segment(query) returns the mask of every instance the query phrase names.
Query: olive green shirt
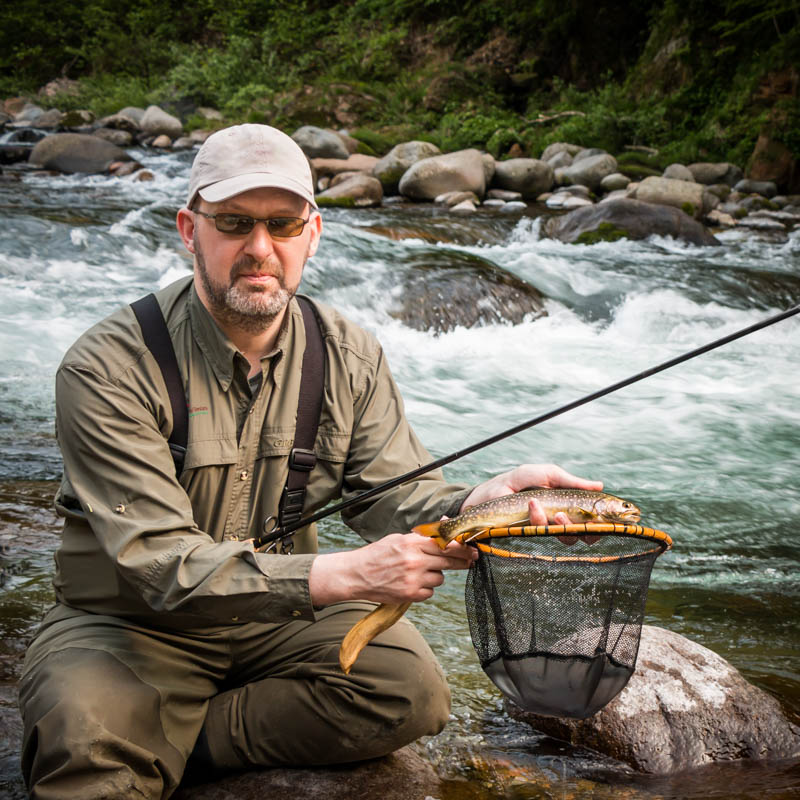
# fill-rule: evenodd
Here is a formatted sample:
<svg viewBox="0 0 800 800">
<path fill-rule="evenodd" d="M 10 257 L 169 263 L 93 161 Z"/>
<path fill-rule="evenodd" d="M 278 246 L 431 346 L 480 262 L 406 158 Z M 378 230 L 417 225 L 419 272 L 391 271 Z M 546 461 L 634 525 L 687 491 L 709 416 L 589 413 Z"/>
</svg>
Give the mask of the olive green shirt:
<svg viewBox="0 0 800 800">
<path fill-rule="evenodd" d="M 86 331 L 65 355 L 56 377 L 56 431 L 64 462 L 64 476 L 55 505 L 65 520 L 62 543 L 56 554 L 55 590 L 58 601 L 87 611 L 134 618 L 163 627 L 203 627 L 249 621 L 278 622 L 293 618 L 314 619 L 307 579 L 317 547 L 314 525 L 297 533 L 293 556 L 255 552 L 251 539 L 261 533 L 265 518 L 276 513 L 287 475 L 289 453 L 293 442 L 305 333 L 300 307 L 292 300 L 274 351 L 262 358 L 262 381 L 254 394 L 248 381 L 249 363 L 221 331 L 195 293 L 191 278 L 182 279 L 156 293 L 175 348 L 189 409 L 189 430 L 184 470 L 178 479 L 167 442 L 172 428 L 172 414 L 163 378 L 129 305 Z M 319 460 L 310 476 L 304 511 L 307 515 L 340 497 L 348 498 L 432 460 L 406 421 L 402 400 L 377 340 L 330 308 L 317 302 L 327 356 L 327 375 L 315 451 Z M 341 512 L 345 522 L 368 541 L 457 511 L 469 487 L 446 483 L 438 470 Z"/>
</svg>

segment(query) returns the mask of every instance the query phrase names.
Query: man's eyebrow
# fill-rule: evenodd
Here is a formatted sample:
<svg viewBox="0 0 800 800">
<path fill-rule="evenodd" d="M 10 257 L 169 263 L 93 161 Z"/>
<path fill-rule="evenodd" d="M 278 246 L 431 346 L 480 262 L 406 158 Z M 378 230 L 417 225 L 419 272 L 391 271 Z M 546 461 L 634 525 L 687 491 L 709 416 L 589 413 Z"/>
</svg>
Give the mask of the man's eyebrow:
<svg viewBox="0 0 800 800">
<path fill-rule="evenodd" d="M 250 211 L 241 207 L 234 201 L 223 201 L 220 208 L 218 208 L 216 213 L 230 213 L 239 214 L 247 216 L 254 216 Z M 302 211 L 296 208 L 285 206 L 277 209 L 270 213 L 269 217 L 302 217 Z"/>
</svg>

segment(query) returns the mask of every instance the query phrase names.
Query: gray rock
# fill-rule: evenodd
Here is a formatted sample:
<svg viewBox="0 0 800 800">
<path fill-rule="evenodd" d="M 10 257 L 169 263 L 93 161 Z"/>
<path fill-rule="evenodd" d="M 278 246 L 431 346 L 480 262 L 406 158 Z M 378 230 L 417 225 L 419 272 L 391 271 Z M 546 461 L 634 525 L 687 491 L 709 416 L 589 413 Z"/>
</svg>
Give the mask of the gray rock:
<svg viewBox="0 0 800 800">
<path fill-rule="evenodd" d="M 290 136 L 301 148 L 308 158 L 320 158 L 347 159 L 350 154 L 342 140 L 334 131 L 313 126 L 302 126 Z"/>
<path fill-rule="evenodd" d="M 59 110 L 54 108 L 45 111 L 36 117 L 35 122 L 36 127 L 44 129 L 56 129 L 61 125 L 64 114 Z"/>
<path fill-rule="evenodd" d="M 555 169 L 559 167 L 565 167 L 570 166 L 573 162 L 573 157 L 566 151 L 561 151 L 545 161 Z"/>
<path fill-rule="evenodd" d="M 472 192 L 454 191 L 456 192 L 447 192 L 441 195 L 437 196 L 434 200 L 435 203 L 445 205 L 451 207 L 456 205 L 465 201 L 469 201 L 475 204 L 479 202 L 479 198 Z"/>
<path fill-rule="evenodd" d="M 425 158 L 441 155 L 439 148 L 429 142 L 419 141 L 411 141 L 397 145 L 378 161 L 373 169 L 373 175 L 380 180 L 386 193 L 397 193 L 399 189 L 399 182 L 405 172 L 415 163 Z"/>
<path fill-rule="evenodd" d="M 565 193 L 575 195 L 588 199 L 590 199 L 592 195 L 591 190 L 586 186 L 577 184 L 566 186 L 562 186 L 555 190 L 554 194 Z"/>
<path fill-rule="evenodd" d="M 131 160 L 131 156 L 119 147 L 98 137 L 86 134 L 72 133 L 56 133 L 46 137 L 36 144 L 30 156 L 30 163 L 44 168 L 69 173 L 105 173 L 113 162 Z"/>
<path fill-rule="evenodd" d="M 545 205 L 549 208 L 554 209 L 570 209 L 593 205 L 592 200 L 582 196 L 569 193 L 554 193 L 545 201 Z"/>
<path fill-rule="evenodd" d="M 44 113 L 44 109 L 32 103 L 26 102 L 20 111 L 14 115 L 14 121 L 17 122 L 33 123 Z"/>
<path fill-rule="evenodd" d="M 545 148 L 539 159 L 548 162 L 555 156 L 560 153 L 564 152 L 571 156 L 573 156 L 584 149 L 580 146 L 571 144 L 564 142 L 557 142 L 549 145 Z"/>
<path fill-rule="evenodd" d="M 133 141 L 133 135 L 128 131 L 120 129 L 108 128 L 103 127 L 93 130 L 92 135 L 110 142 L 120 147 L 126 147 L 131 145 Z"/>
<path fill-rule="evenodd" d="M 120 109 L 117 113 L 132 119 L 133 119 L 139 127 L 146 112 L 144 108 L 128 106 Z"/>
<path fill-rule="evenodd" d="M 709 185 L 717 183 L 726 183 L 733 187 L 743 176 L 742 169 L 728 162 L 711 163 L 705 162 L 699 162 L 688 165 L 688 168 L 692 174 L 694 180 L 698 183 Z"/>
<path fill-rule="evenodd" d="M 708 192 L 703 184 L 699 183 L 660 177 L 650 176 L 641 181 L 635 191 L 635 199 L 649 203 L 673 206 L 698 219 L 702 217 L 718 204 L 719 200 Z"/>
<path fill-rule="evenodd" d="M 493 208 L 497 209 L 505 206 L 507 201 L 497 198 L 488 198 L 482 202 L 482 206 L 488 208 Z"/>
<path fill-rule="evenodd" d="M 614 191 L 627 188 L 631 181 L 628 177 L 618 172 L 616 172 L 604 177 L 601 182 L 601 189 L 606 192 Z"/>
<path fill-rule="evenodd" d="M 454 213 L 467 214 L 475 213 L 477 209 L 475 203 L 468 199 L 449 207 L 450 212 Z"/>
<path fill-rule="evenodd" d="M 712 184 L 706 186 L 707 191 L 719 198 L 722 201 L 726 200 L 731 194 L 731 187 L 727 184 Z"/>
<path fill-rule="evenodd" d="M 734 186 L 734 191 L 740 192 L 746 194 L 758 194 L 768 198 L 774 198 L 777 194 L 777 187 L 775 183 L 770 181 L 760 181 L 744 179 L 737 182 Z M 37 126 L 40 124 L 37 121 Z"/>
<path fill-rule="evenodd" d="M 552 166 L 543 160 L 526 158 L 518 158 L 497 162 L 494 178 L 494 185 L 499 188 L 520 193 L 523 199 L 533 199 L 552 188 L 554 181 L 554 171 Z"/>
<path fill-rule="evenodd" d="M 196 142 L 192 137 L 188 136 L 181 136 L 172 143 L 172 150 L 185 150 L 190 149 L 195 146 Z"/>
<path fill-rule="evenodd" d="M 502 207 L 501 211 L 504 213 L 517 213 L 524 212 L 527 208 L 527 204 L 522 201 L 509 201 Z"/>
<path fill-rule="evenodd" d="M 502 200 L 506 202 L 517 200 L 521 200 L 522 196 L 520 192 L 507 190 L 505 189 L 492 188 L 487 191 L 487 198 Z"/>
<path fill-rule="evenodd" d="M 542 226 L 542 234 L 568 243 L 591 243 L 598 241 L 626 238 L 634 240 L 644 239 L 652 235 L 668 236 L 697 245 L 720 245 L 717 240 L 703 225 L 676 208 L 648 203 L 626 198 L 620 198 L 571 211 L 564 215 L 549 217 Z"/>
<path fill-rule="evenodd" d="M 600 148 L 584 148 L 573 154 L 573 164 L 586 159 L 589 158 L 602 155 L 607 155 L 607 151 Z"/>
<path fill-rule="evenodd" d="M 101 127 L 126 131 L 132 134 L 138 133 L 141 129 L 139 121 L 127 113 L 120 112 L 103 118 L 97 123 Z"/>
<path fill-rule="evenodd" d="M 345 172 L 363 172 L 372 175 L 374 168 L 378 161 L 377 157 L 357 153 L 351 154 L 345 159 L 323 158 L 315 158 L 311 159 L 312 166 L 318 176 L 330 176 L 339 174 Z"/>
<path fill-rule="evenodd" d="M 793 225 L 800 223 L 800 213 L 793 211 L 788 206 L 781 210 L 762 210 L 754 211 L 751 216 L 756 218 L 760 217 L 778 220 L 784 224 Z"/>
<path fill-rule="evenodd" d="M 470 191 L 481 197 L 485 194 L 485 176 L 482 154 L 476 149 L 468 149 L 426 158 L 413 164 L 401 177 L 399 187 L 400 193 L 415 200 L 432 200 L 437 196 L 449 191 Z"/>
<path fill-rule="evenodd" d="M 214 131 L 207 129 L 194 129 L 189 135 L 190 137 L 195 143 L 200 144 L 204 143 L 211 135 Z"/>
<path fill-rule="evenodd" d="M 737 221 L 733 216 L 718 209 L 712 209 L 705 218 L 707 223 L 713 226 L 728 227 L 734 227 L 737 225 Z"/>
<path fill-rule="evenodd" d="M 761 195 L 754 194 L 750 195 L 744 196 L 739 196 L 738 204 L 749 212 L 765 209 L 768 210 L 774 210 L 771 201 Z"/>
<path fill-rule="evenodd" d="M 361 173 L 354 173 L 349 176 L 336 182 L 332 181 L 330 187 L 316 196 L 317 203 L 321 206 L 360 207 L 380 206 L 383 195 L 381 183 L 374 177 Z"/>
<path fill-rule="evenodd" d="M 772 696 L 748 683 L 731 665 L 710 650 L 675 633 L 651 626 L 643 626 L 636 671 L 623 691 L 608 705 L 594 716 L 584 720 L 548 718 L 509 708 L 511 714 L 545 733 L 600 752 L 625 762 L 643 773 L 670 773 L 712 763 L 743 759 L 788 758 L 800 755 L 800 729 L 788 719 Z"/>
<path fill-rule="evenodd" d="M 663 177 L 675 180 L 694 182 L 695 180 L 693 173 L 685 165 L 678 163 L 674 163 L 667 166 L 663 173 Z"/>
<path fill-rule="evenodd" d="M 81 128 L 92 124 L 96 118 L 92 111 L 85 109 L 76 109 L 64 113 L 61 123 L 62 128 Z"/>
<path fill-rule="evenodd" d="M 298 769 L 278 768 L 236 774 L 211 783 L 182 787 L 172 796 L 174 800 L 286 800 L 351 800 L 355 798 L 380 798 L 384 800 L 406 800 L 410 798 L 441 797 L 442 785 L 431 764 L 425 760 L 410 748 L 406 747 L 388 756 L 367 762 L 337 766 Z"/>
<path fill-rule="evenodd" d="M 223 121 L 223 116 L 221 112 L 214 108 L 208 107 L 199 107 L 195 110 L 197 114 L 206 120 Z"/>
<path fill-rule="evenodd" d="M 608 154 L 599 154 L 576 161 L 569 167 L 559 168 L 556 174 L 558 182 L 564 184 L 574 183 L 586 186 L 595 191 L 599 190 L 603 178 L 618 171 L 617 160 Z"/>
<path fill-rule="evenodd" d="M 786 232 L 786 227 L 781 221 L 764 217 L 760 217 L 753 214 L 746 216 L 739 220 L 738 225 L 744 227 L 756 230 L 780 232 Z"/>
<path fill-rule="evenodd" d="M 484 170 L 484 182 L 486 187 L 490 186 L 493 180 L 496 170 L 497 163 L 493 156 L 489 153 L 484 153 L 482 154 Z"/>
<path fill-rule="evenodd" d="M 145 111 L 141 119 L 140 124 L 142 131 L 149 136 L 158 136 L 163 135 L 168 136 L 171 140 L 180 137 L 183 131 L 183 126 L 180 120 L 157 106 L 151 105 Z"/>
</svg>

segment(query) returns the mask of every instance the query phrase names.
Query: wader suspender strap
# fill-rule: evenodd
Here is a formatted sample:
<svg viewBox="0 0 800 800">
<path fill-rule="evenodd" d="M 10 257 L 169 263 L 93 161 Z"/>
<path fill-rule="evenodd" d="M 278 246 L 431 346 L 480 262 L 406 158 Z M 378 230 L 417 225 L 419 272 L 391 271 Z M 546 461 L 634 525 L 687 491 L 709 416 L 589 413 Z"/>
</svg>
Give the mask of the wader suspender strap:
<svg viewBox="0 0 800 800">
<path fill-rule="evenodd" d="M 294 445 L 289 454 L 289 469 L 278 512 L 278 524 L 283 525 L 301 519 L 309 476 L 317 460 L 313 451 L 320 415 L 324 386 L 326 359 L 321 323 L 311 302 L 304 297 L 297 296 L 302 311 L 306 337 L 306 346 L 303 356 Z M 188 438 L 188 406 L 174 350 L 167 326 L 155 295 L 152 293 L 130 304 L 142 330 L 144 341 L 159 366 L 167 388 L 173 416 L 173 429 L 168 441 L 178 477 L 182 472 Z M 291 539 L 283 543 L 282 552 L 291 552 Z"/>
</svg>

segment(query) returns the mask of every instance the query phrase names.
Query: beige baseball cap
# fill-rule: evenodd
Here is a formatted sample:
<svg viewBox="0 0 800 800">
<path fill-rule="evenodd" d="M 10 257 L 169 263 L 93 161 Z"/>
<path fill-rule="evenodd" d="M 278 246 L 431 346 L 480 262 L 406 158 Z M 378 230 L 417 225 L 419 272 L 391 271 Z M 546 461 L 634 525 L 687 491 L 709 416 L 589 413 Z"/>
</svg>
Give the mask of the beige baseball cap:
<svg viewBox="0 0 800 800">
<path fill-rule="evenodd" d="M 290 136 L 271 126 L 260 124 L 243 124 L 219 130 L 207 138 L 198 152 L 191 169 L 187 205 L 190 209 L 198 193 L 207 202 L 219 202 L 246 191 L 257 188 L 276 188 L 288 190 L 300 196 L 316 209 L 311 168 L 304 152 Z"/>
</svg>

